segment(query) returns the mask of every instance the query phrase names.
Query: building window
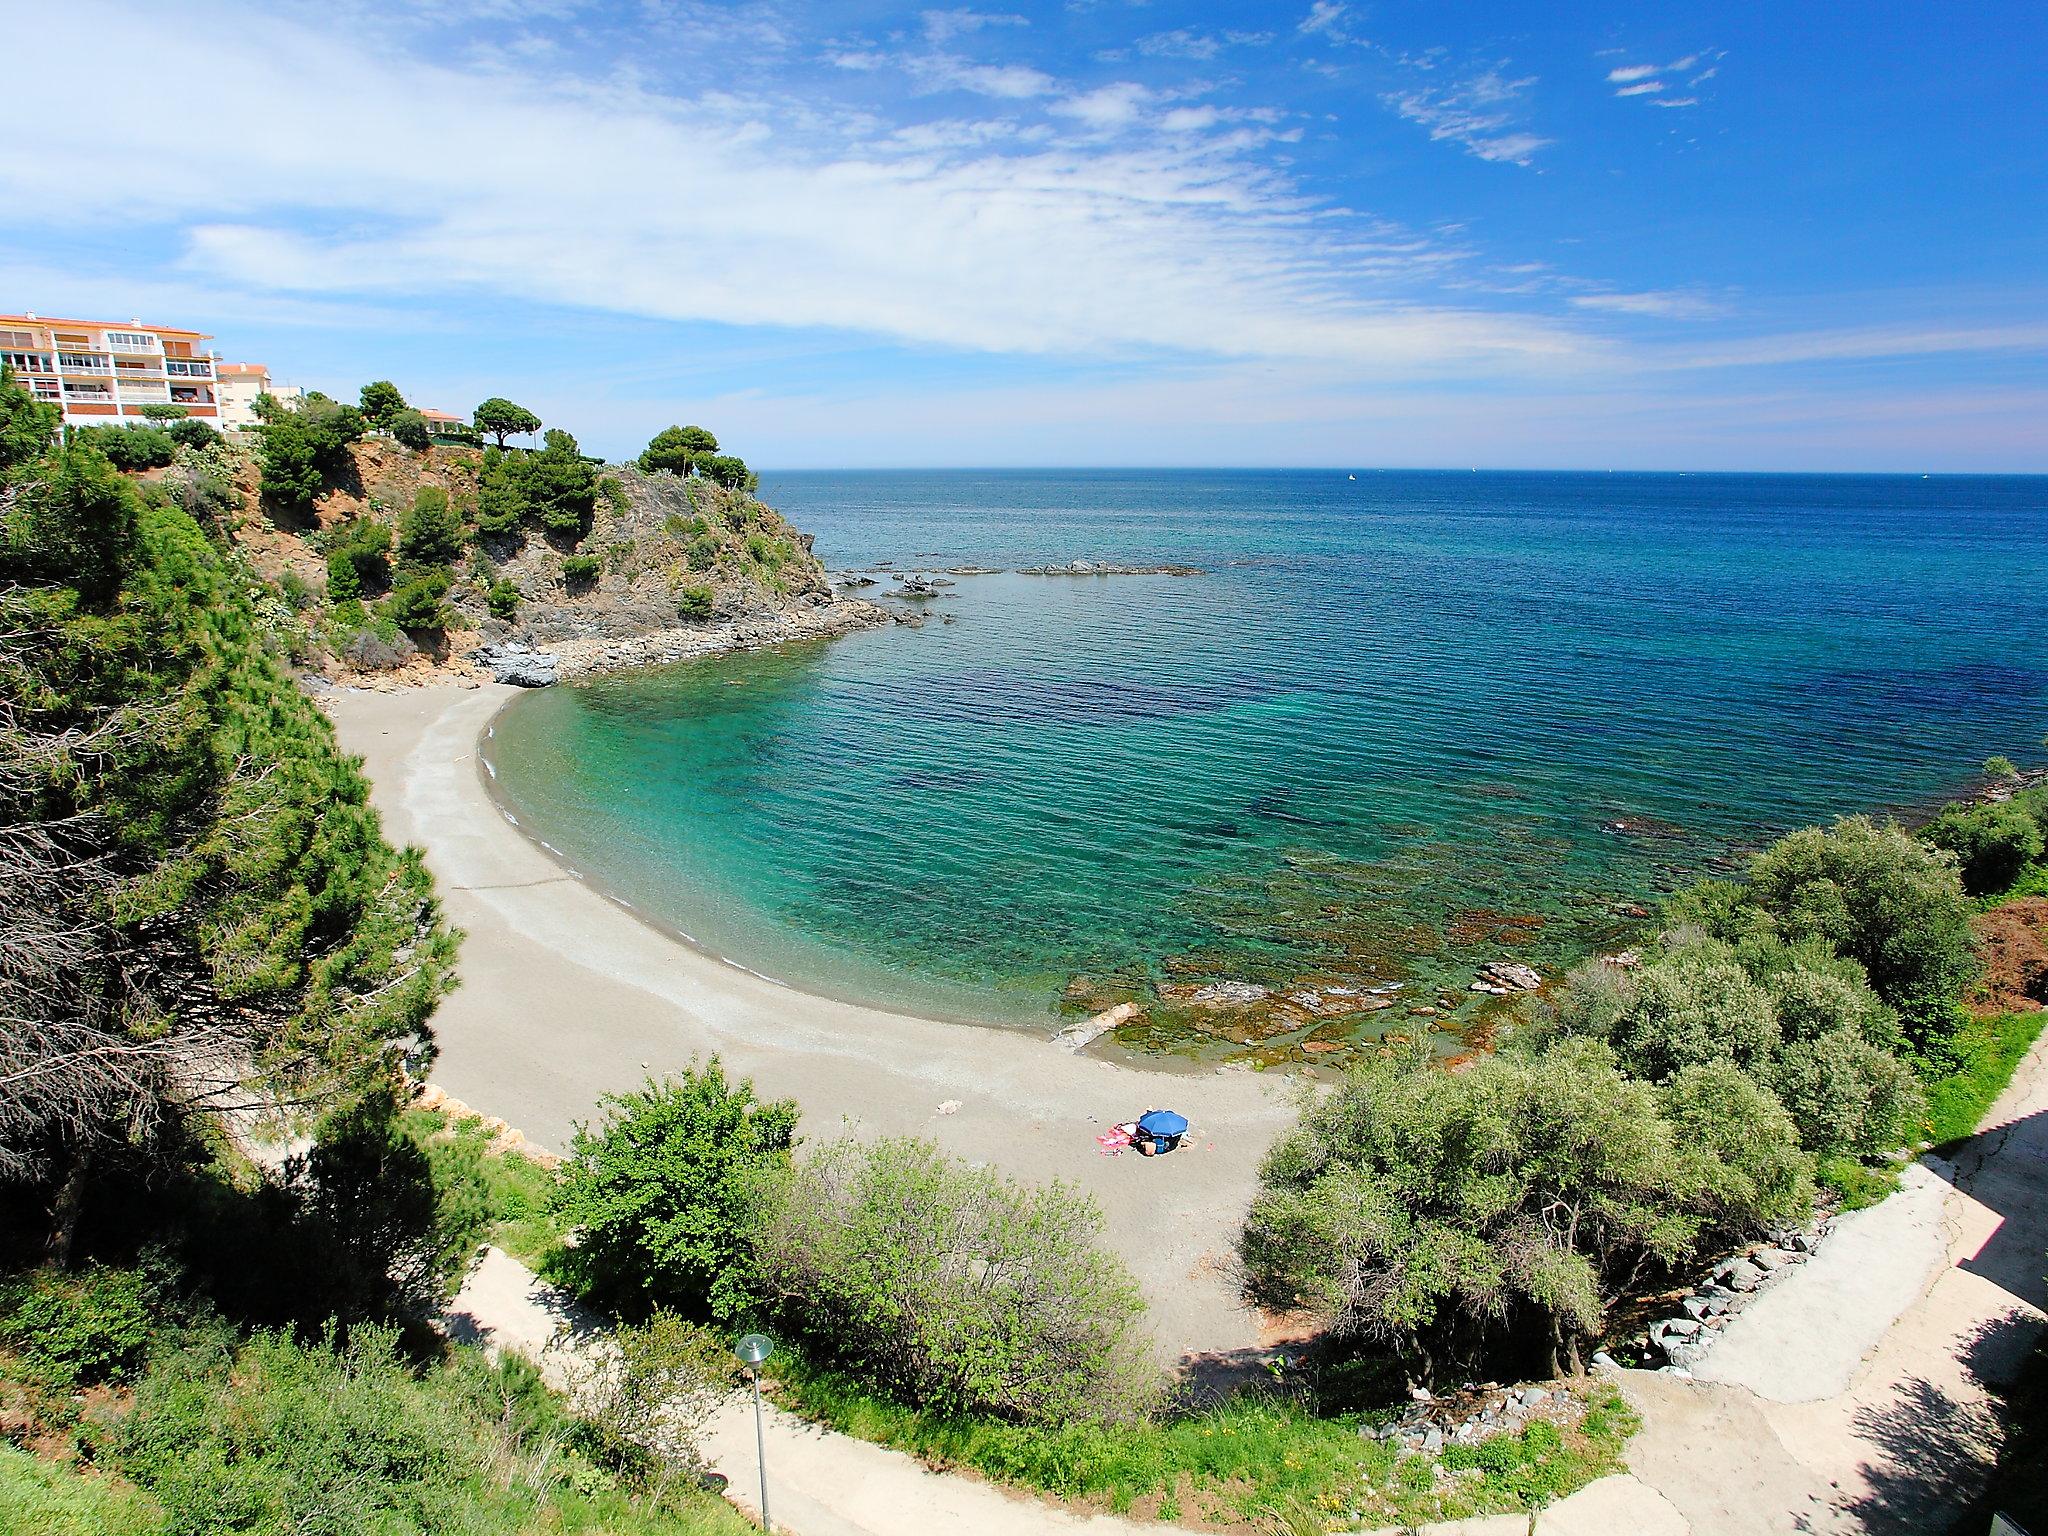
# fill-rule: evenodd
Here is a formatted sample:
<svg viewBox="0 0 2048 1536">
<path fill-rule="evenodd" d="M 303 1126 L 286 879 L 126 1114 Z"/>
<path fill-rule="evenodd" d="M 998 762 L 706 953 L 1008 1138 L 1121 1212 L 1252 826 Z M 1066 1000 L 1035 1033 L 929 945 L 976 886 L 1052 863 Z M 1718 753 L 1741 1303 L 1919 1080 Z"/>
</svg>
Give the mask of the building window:
<svg viewBox="0 0 2048 1536">
<path fill-rule="evenodd" d="M 147 334 L 121 331 L 110 331 L 106 333 L 108 345 L 132 349 L 155 350 L 154 338 Z"/>
</svg>

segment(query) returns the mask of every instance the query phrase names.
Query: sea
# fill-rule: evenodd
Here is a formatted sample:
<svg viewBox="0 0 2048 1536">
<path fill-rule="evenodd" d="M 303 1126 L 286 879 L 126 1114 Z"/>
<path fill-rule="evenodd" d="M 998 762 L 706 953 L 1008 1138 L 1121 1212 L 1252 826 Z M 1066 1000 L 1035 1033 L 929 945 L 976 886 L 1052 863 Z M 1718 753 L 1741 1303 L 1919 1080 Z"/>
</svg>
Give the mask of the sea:
<svg viewBox="0 0 2048 1536">
<path fill-rule="evenodd" d="M 1907 816 L 1978 786 L 1991 753 L 2039 761 L 2048 717 L 2048 478 L 2039 477 L 1332 471 L 807 472 L 764 475 L 762 497 L 811 534 L 827 568 L 870 576 L 859 594 L 924 622 L 540 690 L 505 711 L 487 748 L 496 791 L 524 828 L 638 912 L 737 963 L 805 990 L 956 1020 L 1039 1029 L 1124 999 L 1140 1007 L 1126 1049 L 1268 1062 L 1417 1034 L 1452 1050 L 1488 1029 L 1498 1000 L 1469 989 L 1479 966 L 1512 959 L 1546 975 L 1653 930 L 1658 900 L 1681 884 L 1738 870 L 1745 855 L 1788 829 L 1858 812 Z M 1079 561 L 1195 567 L 1193 575 L 1025 575 L 1021 569 Z M 932 599 L 898 599 L 898 573 L 968 568 Z"/>
</svg>

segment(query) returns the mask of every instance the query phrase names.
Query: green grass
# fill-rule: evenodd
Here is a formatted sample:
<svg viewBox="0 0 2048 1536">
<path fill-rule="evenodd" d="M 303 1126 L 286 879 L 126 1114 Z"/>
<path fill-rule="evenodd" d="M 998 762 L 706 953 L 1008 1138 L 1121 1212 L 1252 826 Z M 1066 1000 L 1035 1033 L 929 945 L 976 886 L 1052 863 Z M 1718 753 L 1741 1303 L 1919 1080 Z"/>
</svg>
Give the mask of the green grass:
<svg viewBox="0 0 2048 1536">
<path fill-rule="evenodd" d="M 559 1222 L 548 1210 L 557 1175 L 518 1152 L 501 1154 L 490 1151 L 490 1136 L 479 1119 L 452 1121 L 437 1111 L 416 1109 L 404 1113 L 403 1128 L 427 1151 L 437 1187 L 466 1183 L 478 1189 L 485 1212 L 482 1241 L 498 1247 L 533 1269 L 540 1270 L 560 1248 L 564 1233 Z"/>
<path fill-rule="evenodd" d="M 1323 1533 L 1339 1523 L 1402 1524 L 1538 1508 L 1619 1467 L 1620 1450 L 1637 1423 L 1616 1392 L 1603 1384 L 1587 1383 L 1588 1412 L 1581 1428 L 1565 1434 L 1544 1422 L 1475 1446 L 1450 1447 L 1440 1460 L 1451 1476 L 1439 1479 L 1432 1459 L 1360 1435 L 1369 1418 L 1351 1415 L 1323 1418 L 1266 1395 L 1245 1395 L 1208 1411 L 1134 1425 L 1033 1427 L 985 1418 L 926 1413 L 883 1399 L 844 1376 L 790 1358 L 777 1373 L 785 1404 L 842 1432 L 915 1455 L 933 1466 L 971 1469 L 997 1482 L 1120 1513 L 1170 1520 L 1192 1517 L 1239 1528 Z"/>
<path fill-rule="evenodd" d="M 2048 1010 L 1973 1018 L 1960 1031 L 1956 1040 L 1956 1067 L 1926 1084 L 1929 1112 L 1929 1140 L 1938 1147 L 1972 1135 L 2048 1021 Z"/>
<path fill-rule="evenodd" d="M 130 1484 L 68 1465 L 46 1461 L 12 1446 L 0 1444 L 0 1536 L 144 1536 L 162 1529 L 162 1513 L 153 1500 Z"/>
</svg>

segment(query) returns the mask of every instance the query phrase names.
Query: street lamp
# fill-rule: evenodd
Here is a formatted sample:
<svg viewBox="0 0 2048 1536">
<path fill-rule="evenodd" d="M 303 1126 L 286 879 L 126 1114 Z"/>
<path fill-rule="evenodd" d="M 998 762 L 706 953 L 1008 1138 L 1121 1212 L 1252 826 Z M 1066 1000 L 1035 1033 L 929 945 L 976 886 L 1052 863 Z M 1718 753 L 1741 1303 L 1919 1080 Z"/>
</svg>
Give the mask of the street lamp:
<svg viewBox="0 0 2048 1536">
<path fill-rule="evenodd" d="M 738 1359 L 748 1367 L 752 1384 L 757 1436 L 757 1465 L 759 1470 L 762 1524 L 764 1531 L 772 1533 L 769 1511 L 765 1458 L 765 1444 L 759 1380 L 759 1367 L 772 1354 L 774 1347 L 772 1340 L 763 1334 L 749 1333 L 738 1341 L 734 1352 Z"/>
</svg>

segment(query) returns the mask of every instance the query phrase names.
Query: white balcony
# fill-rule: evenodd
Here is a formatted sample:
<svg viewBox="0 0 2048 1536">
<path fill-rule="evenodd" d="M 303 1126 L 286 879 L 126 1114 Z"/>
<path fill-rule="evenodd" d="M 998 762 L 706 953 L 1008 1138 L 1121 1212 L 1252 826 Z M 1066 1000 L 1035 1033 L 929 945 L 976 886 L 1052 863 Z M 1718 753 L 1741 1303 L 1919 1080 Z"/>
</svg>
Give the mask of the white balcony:
<svg viewBox="0 0 2048 1536">
<path fill-rule="evenodd" d="M 212 362 L 206 360 L 191 360 L 169 359 L 164 364 L 165 372 L 173 376 L 211 379 L 214 375 Z"/>
</svg>

